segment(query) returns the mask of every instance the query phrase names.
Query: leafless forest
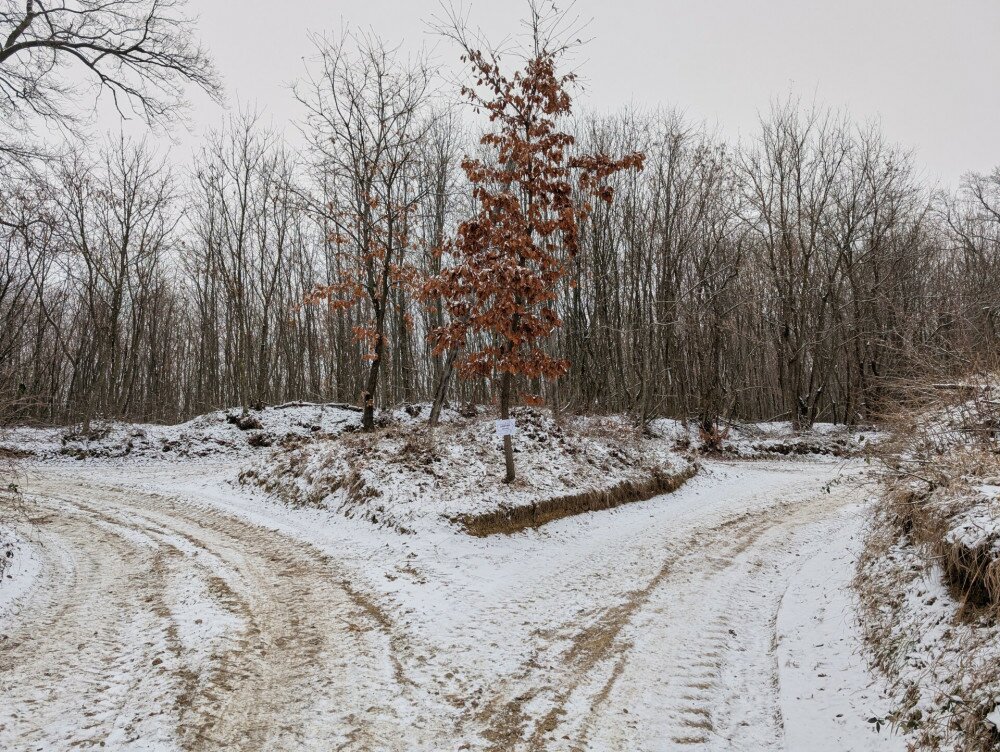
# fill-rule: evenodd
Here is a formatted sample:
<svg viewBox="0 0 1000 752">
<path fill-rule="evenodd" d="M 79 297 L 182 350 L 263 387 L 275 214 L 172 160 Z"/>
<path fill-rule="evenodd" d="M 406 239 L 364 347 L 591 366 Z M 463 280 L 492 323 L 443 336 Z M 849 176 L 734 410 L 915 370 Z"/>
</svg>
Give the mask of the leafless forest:
<svg viewBox="0 0 1000 752">
<path fill-rule="evenodd" d="M 42 154 L 7 133 L 0 190 L 0 401 L 13 406 L 12 421 L 48 423 L 113 418 L 173 422 L 212 408 L 301 399 L 357 402 L 372 378 L 371 326 L 382 349 L 375 383 L 378 406 L 432 398 L 448 358 L 432 354 L 427 333 L 445 322 L 433 300 L 421 299 L 415 281 L 441 270 L 441 246 L 470 209 L 471 197 L 460 166 L 463 156 L 481 151 L 475 128 L 429 61 L 400 55 L 373 37 L 348 35 L 336 40 L 321 38 L 294 93 L 309 114 L 299 125 L 310 147 L 293 151 L 253 113 L 236 114 L 205 143 L 191 170 L 174 169 L 149 144 L 112 137 Z M 862 422 L 875 415 L 899 379 L 966 368 L 974 354 L 996 347 L 1000 318 L 1000 171 L 969 176 L 955 195 L 921 182 L 919 164 L 873 127 L 793 101 L 773 105 L 752 137 L 732 144 L 668 111 L 589 116 L 581 92 L 572 124 L 580 151 L 646 154 L 645 168 L 614 175 L 615 201 L 588 216 L 571 273 L 559 291 L 558 313 L 564 323 L 547 345 L 573 363 L 569 372 L 556 382 L 523 385 L 559 409 L 695 417 L 708 426 L 721 417 Z M 168 95 L 183 81 L 211 90 L 216 87 L 201 51 L 183 48 L 188 58 L 170 58 L 153 90 L 109 86 L 153 123 L 169 116 Z M 46 99 L 6 98 L 8 123 L 56 117 L 62 91 L 42 91 Z M 354 302 L 346 307 L 307 303 L 314 289 L 349 278 L 357 281 Z M 455 379 L 447 384 L 451 403 L 494 399 L 490 379 Z M 0 51 L 7 83 L 15 70 L 44 82 L 40 59 L 25 58 L 19 69 Z M 152 3 L 153 12 L 169 14 L 171 4 Z"/>
<path fill-rule="evenodd" d="M 596 19 L 592 37 L 573 0 L 522 0 L 519 8 L 484 0 L 318 0 L 289 3 L 165 0 L 0 0 L 0 749 L 273 749 L 522 752 L 702 750 L 1000 751 L 1000 171 L 989 128 L 1000 115 L 983 73 L 996 67 L 1000 4 L 813 3 L 791 15 L 780 3 L 578 0 Z M 881 126 L 795 96 L 812 81 L 887 121 Z M 955 184 L 935 183 L 935 150 L 946 152 Z M 706 107 L 716 129 L 670 107 Z M 365 21 L 406 34 L 385 42 Z M 631 98 L 663 109 L 608 106 Z M 859 27 L 835 34 L 834 18 Z"/>
</svg>

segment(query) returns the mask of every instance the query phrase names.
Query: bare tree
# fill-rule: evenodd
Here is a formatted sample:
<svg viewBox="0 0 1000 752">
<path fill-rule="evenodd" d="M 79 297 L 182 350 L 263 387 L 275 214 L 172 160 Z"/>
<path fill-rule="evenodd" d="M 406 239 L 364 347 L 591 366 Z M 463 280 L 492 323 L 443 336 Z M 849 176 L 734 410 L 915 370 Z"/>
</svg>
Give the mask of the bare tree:
<svg viewBox="0 0 1000 752">
<path fill-rule="evenodd" d="M 412 271 L 406 265 L 415 215 L 423 190 L 415 179 L 419 169 L 422 145 L 433 121 L 427 109 L 433 74 L 424 58 L 403 62 L 396 52 L 374 37 L 345 35 L 339 40 L 315 38 L 318 70 L 296 88 L 296 96 L 308 109 L 307 128 L 311 134 L 316 166 L 326 189 L 321 204 L 315 204 L 331 228 L 332 250 L 340 260 L 339 278 L 316 288 L 310 301 L 326 300 L 334 309 L 363 311 L 352 329 L 367 351 L 368 373 L 362 394 L 365 428 L 373 427 L 380 372 L 386 354 L 387 322 L 390 309 L 396 305 Z"/>
<path fill-rule="evenodd" d="M 479 207 L 460 174 L 460 155 L 474 154 L 491 167 L 488 152 L 428 92 L 434 76 L 385 50 L 369 61 L 353 44 L 335 54 L 298 93 L 317 107 L 307 129 L 315 143 L 301 159 L 253 117 L 238 117 L 208 140 L 191 176 L 172 175 L 143 145 L 114 141 L 96 155 L 79 148 L 0 181 L 5 196 L 0 215 L 0 421 L 71 422 L 101 416 L 140 420 L 176 420 L 219 407 L 296 399 L 351 400 L 363 393 L 368 407 L 416 400 L 488 402 L 494 386 L 490 378 L 444 379 L 460 348 L 435 356 L 427 334 L 450 320 L 412 296 L 411 279 L 439 275 L 453 260 L 435 253 Z M 696 419 L 707 434 L 718 434 L 728 419 L 871 420 L 892 400 L 894 389 L 918 373 L 956 374 L 1000 344 L 1000 302 L 994 282 L 1000 272 L 1000 182 L 995 172 L 969 176 L 956 195 L 935 197 L 915 178 L 910 155 L 886 144 L 877 129 L 793 107 L 766 116 L 755 139 L 731 145 L 666 111 L 565 121 L 576 142 L 565 155 L 644 152 L 646 169 L 606 176 L 615 202 L 598 201 L 578 224 L 577 250 L 548 305 L 562 323 L 542 345 L 549 356 L 573 362 L 558 384 L 523 377 L 518 387 L 569 410 L 631 412 L 639 419 L 662 415 Z M 338 284 L 351 294 L 347 305 L 301 306 L 311 292 Z M 487 334 L 472 331 L 459 346 L 469 354 L 491 344 Z"/>
<path fill-rule="evenodd" d="M 304 217 L 294 185 L 294 163 L 273 133 L 259 127 L 257 115 L 247 114 L 232 120 L 224 131 L 213 135 L 196 166 L 198 204 L 191 216 L 198 241 L 188 248 L 188 261 L 206 325 L 201 330 L 205 340 L 203 353 L 225 371 L 234 401 L 245 407 L 272 399 L 275 373 L 281 353 L 278 346 L 294 301 L 287 296 L 288 285 L 295 276 L 292 258 L 301 245 Z"/>
<path fill-rule="evenodd" d="M 0 5 L 0 114 L 7 123 L 22 128 L 33 116 L 71 126 L 77 118 L 81 79 L 90 84 L 97 95 L 108 94 L 123 118 L 135 114 L 151 124 L 169 124 L 177 115 L 185 85 L 194 85 L 217 97 L 220 92 L 219 80 L 204 49 L 195 42 L 192 21 L 183 15 L 184 0 L 4 0 Z"/>
</svg>

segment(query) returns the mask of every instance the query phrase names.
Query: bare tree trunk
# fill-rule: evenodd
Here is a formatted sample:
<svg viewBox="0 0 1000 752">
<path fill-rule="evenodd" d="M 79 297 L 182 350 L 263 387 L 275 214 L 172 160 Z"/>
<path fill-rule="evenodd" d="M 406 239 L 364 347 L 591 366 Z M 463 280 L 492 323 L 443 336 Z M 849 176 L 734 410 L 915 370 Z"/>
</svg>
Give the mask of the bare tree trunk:
<svg viewBox="0 0 1000 752">
<path fill-rule="evenodd" d="M 377 388 L 378 377 L 381 361 L 381 345 L 376 345 L 376 357 L 370 365 L 366 384 L 366 388 L 362 395 L 363 403 L 363 412 L 362 425 L 365 430 L 373 430 L 375 426 L 374 418 L 375 402 L 375 392 Z"/>
<path fill-rule="evenodd" d="M 500 400 L 500 415 L 501 419 L 505 420 L 509 419 L 510 413 L 511 384 L 512 378 L 510 373 L 505 372 L 501 377 Z M 504 483 L 510 483 L 515 480 L 515 471 L 512 441 L 512 436 L 508 434 L 503 437 L 503 443 L 505 462 L 505 474 Z"/>
<path fill-rule="evenodd" d="M 362 395 L 363 405 L 363 412 L 362 425 L 365 430 L 373 430 L 375 426 L 374 415 L 376 395 L 381 364 L 384 352 L 384 340 L 383 331 L 386 310 L 384 306 L 380 305 L 376 309 L 376 337 L 374 349 L 374 356 L 369 368 L 365 389 Z"/>
<path fill-rule="evenodd" d="M 459 352 L 456 348 L 449 351 L 443 367 L 442 373 L 437 385 L 429 419 L 429 426 L 434 427 L 438 424 L 441 412 L 454 368 L 454 364 Z"/>
</svg>

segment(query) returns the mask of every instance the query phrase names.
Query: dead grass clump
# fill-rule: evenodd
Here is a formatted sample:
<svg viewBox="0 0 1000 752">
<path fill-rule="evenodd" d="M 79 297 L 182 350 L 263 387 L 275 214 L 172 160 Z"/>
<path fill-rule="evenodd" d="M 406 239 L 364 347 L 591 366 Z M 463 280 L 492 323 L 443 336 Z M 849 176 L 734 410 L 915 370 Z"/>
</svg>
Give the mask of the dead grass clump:
<svg viewBox="0 0 1000 752">
<path fill-rule="evenodd" d="M 434 465 L 442 459 L 439 444 L 432 432 L 415 432 L 411 431 L 400 437 L 400 444 L 395 459 L 400 465 L 412 471 L 422 471 L 433 474 Z"/>
<path fill-rule="evenodd" d="M 910 750 L 996 751 L 999 738 L 993 722 L 1000 699 L 1000 632 L 994 615 L 987 610 L 963 609 L 944 585 L 941 566 L 935 563 L 928 548 L 918 547 L 907 537 L 894 537 L 895 532 L 884 517 L 873 527 L 861 560 L 855 584 L 861 597 L 861 625 L 872 661 L 890 681 L 898 702 L 886 721 L 910 737 Z"/>
<path fill-rule="evenodd" d="M 721 453 L 725 443 L 729 437 L 730 432 L 729 428 L 723 428 L 714 423 L 709 431 L 703 426 L 699 426 L 699 438 L 701 442 L 702 451 L 708 453 Z"/>
<path fill-rule="evenodd" d="M 226 422 L 235 426 L 240 430 L 244 431 L 255 430 L 259 430 L 263 429 L 263 424 L 258 416 L 248 412 L 243 413 L 230 413 L 226 415 Z"/>
<path fill-rule="evenodd" d="M 78 428 L 69 429 L 62 435 L 61 440 L 64 445 L 73 442 L 94 442 L 99 441 L 107 437 L 111 431 L 111 424 L 95 423 L 88 431 L 83 428 Z"/>
<path fill-rule="evenodd" d="M 761 442 L 752 442 L 751 447 L 754 452 L 764 455 L 775 455 L 788 456 L 799 455 L 803 456 L 810 455 L 845 457 L 856 453 L 843 440 L 817 441 L 799 439 L 780 442 L 775 441 Z"/>
<path fill-rule="evenodd" d="M 855 584 L 861 599 L 861 625 L 875 663 L 894 684 L 899 703 L 889 720 L 913 739 L 911 749 L 980 752 L 1000 749 L 1000 544 L 1000 434 L 1000 406 L 989 378 L 917 391 L 909 406 L 896 415 L 892 439 L 881 446 L 884 488 L 860 561 Z"/>
<path fill-rule="evenodd" d="M 966 609 L 993 609 L 1000 601 L 1000 562 L 997 558 L 994 539 L 983 544 L 972 546 L 942 540 L 940 556 L 942 560 L 946 579 L 958 599 Z"/>
<path fill-rule="evenodd" d="M 946 481 L 932 484 L 916 482 L 908 478 L 888 479 L 882 502 L 890 516 L 886 524 L 926 552 L 928 559 L 941 564 L 944 580 L 963 609 L 993 609 L 1000 615 L 1000 502 L 977 490 L 976 476 L 961 475 L 972 467 L 968 462 L 954 460 L 936 464 L 935 473 L 941 474 L 947 467 L 951 475 Z"/>
</svg>

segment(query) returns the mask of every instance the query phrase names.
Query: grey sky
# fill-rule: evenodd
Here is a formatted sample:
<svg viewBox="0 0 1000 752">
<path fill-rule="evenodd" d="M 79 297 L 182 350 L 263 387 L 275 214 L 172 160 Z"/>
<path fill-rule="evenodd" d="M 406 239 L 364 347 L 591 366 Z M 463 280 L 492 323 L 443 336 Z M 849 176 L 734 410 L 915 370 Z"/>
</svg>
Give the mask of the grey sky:
<svg viewBox="0 0 1000 752">
<path fill-rule="evenodd" d="M 693 121 L 708 123 L 730 139 L 753 133 L 758 114 L 774 99 L 793 94 L 820 105 L 847 108 L 856 120 L 878 119 L 888 139 L 915 150 L 916 162 L 928 180 L 952 185 L 968 170 L 987 171 L 1000 163 L 1000 0 L 843 0 L 820 2 L 797 0 L 577 0 L 576 11 L 584 18 L 593 18 L 587 34 L 593 38 L 579 61 L 586 88 L 579 101 L 584 109 L 609 110 L 624 105 L 677 107 Z M 190 8 L 200 15 L 199 31 L 224 77 L 229 99 L 262 107 L 278 129 L 298 112 L 287 85 L 303 71 L 302 57 L 309 54 L 308 31 L 338 30 L 342 24 L 371 29 L 390 42 L 401 42 L 405 47 L 434 46 L 438 60 L 448 63 L 456 54 L 452 46 L 427 34 L 424 21 L 439 10 L 439 0 L 241 0 L 196 0 Z M 520 1 L 464 0 L 471 22 L 497 38 L 514 30 L 525 9 Z M 221 123 L 222 110 L 201 96 L 194 97 L 193 133 L 177 133 L 181 151 L 189 151 L 205 127 Z"/>
</svg>

